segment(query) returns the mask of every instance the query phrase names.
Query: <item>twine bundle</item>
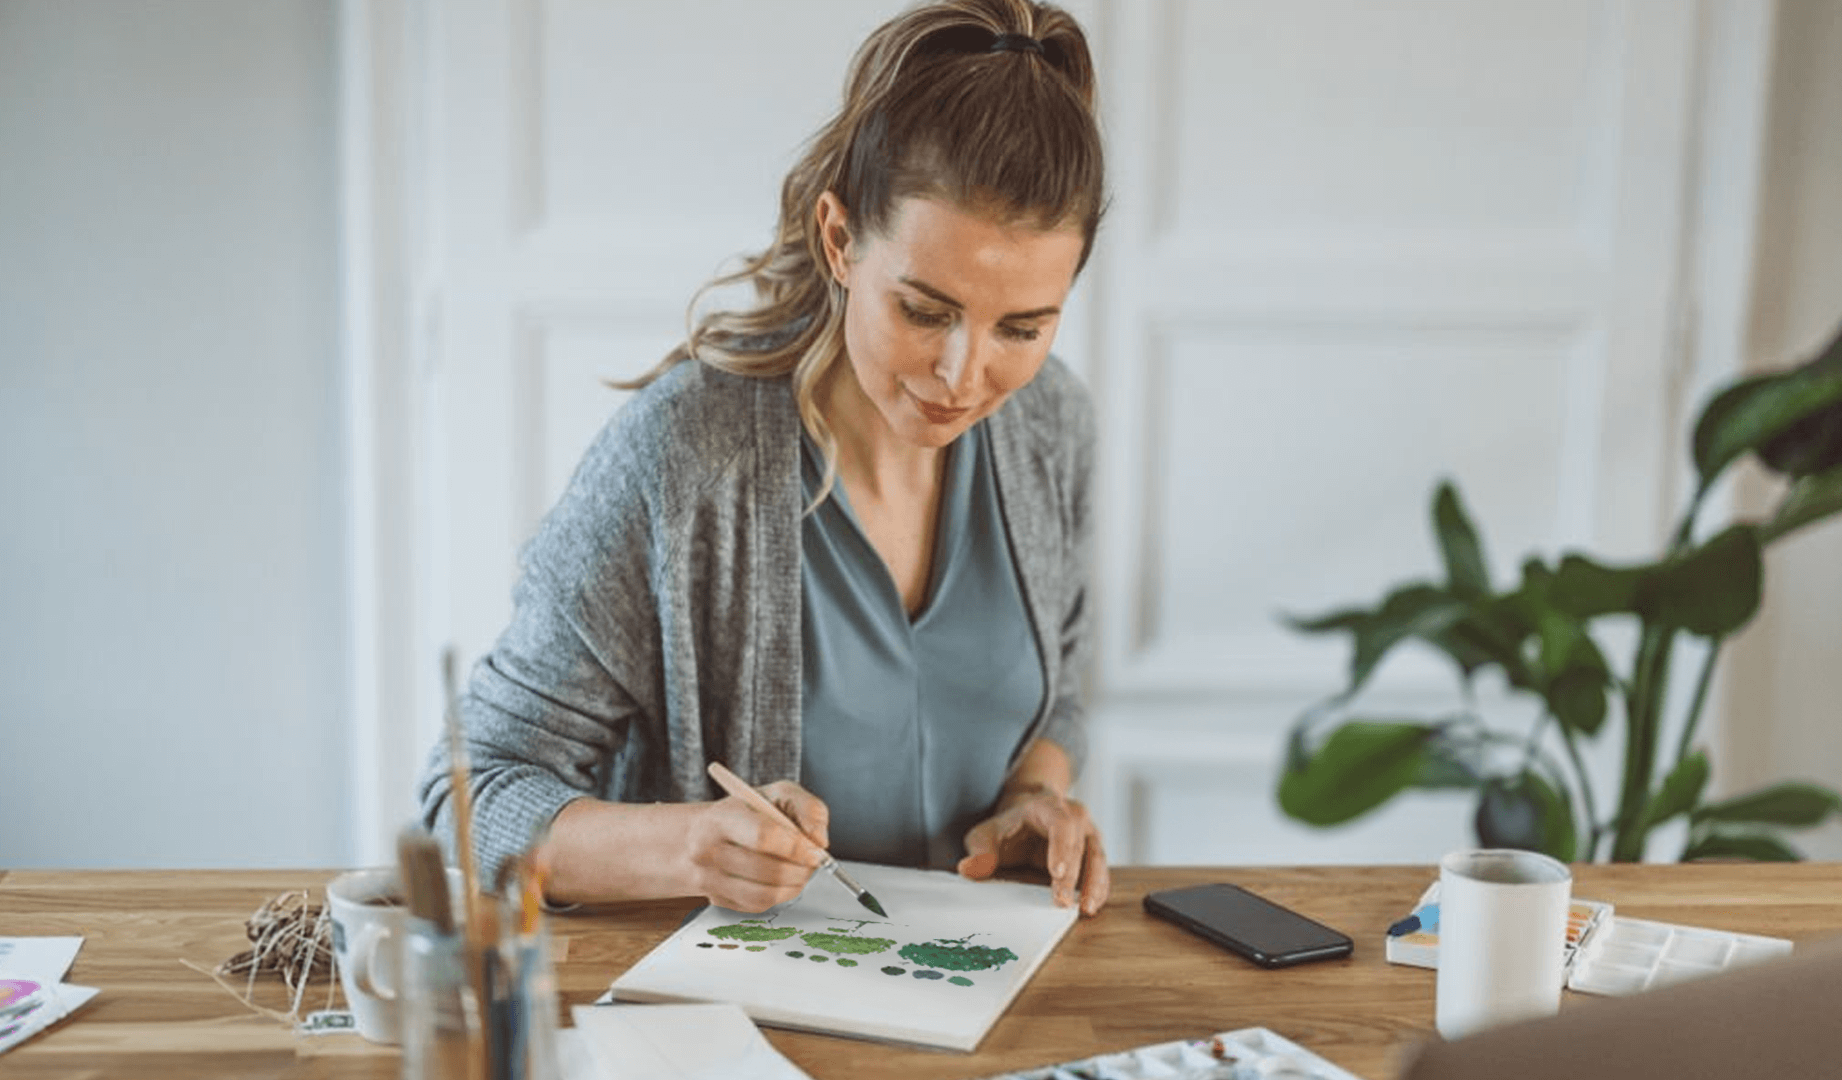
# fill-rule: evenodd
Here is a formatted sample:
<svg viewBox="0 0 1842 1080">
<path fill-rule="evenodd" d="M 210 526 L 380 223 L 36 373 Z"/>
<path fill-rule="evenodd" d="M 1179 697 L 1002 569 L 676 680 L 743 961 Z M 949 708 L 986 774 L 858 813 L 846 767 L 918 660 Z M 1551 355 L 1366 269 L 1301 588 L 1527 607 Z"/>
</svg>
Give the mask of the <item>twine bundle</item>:
<svg viewBox="0 0 1842 1080">
<path fill-rule="evenodd" d="M 309 903 L 307 891 L 296 891 L 278 895 L 265 902 L 246 922 L 247 934 L 254 947 L 223 962 L 217 970 L 222 975 L 249 973 L 251 980 L 264 971 L 278 972 L 291 990 L 298 990 L 314 977 L 331 975 L 333 959 L 330 921 L 322 906 Z"/>
<path fill-rule="evenodd" d="M 186 960 L 181 963 L 207 974 L 257 1012 L 291 1023 L 297 1020 L 305 989 L 316 979 L 333 975 L 332 920 L 323 906 L 309 903 L 309 893 L 301 889 L 278 895 L 264 902 L 244 924 L 253 948 L 237 954 L 210 970 Z M 284 1014 L 254 1001 L 256 979 L 263 973 L 278 973 L 291 992 L 290 1011 Z M 248 975 L 243 989 L 239 992 L 224 976 Z M 333 983 L 328 982 L 328 1001 L 330 1005 Z"/>
</svg>

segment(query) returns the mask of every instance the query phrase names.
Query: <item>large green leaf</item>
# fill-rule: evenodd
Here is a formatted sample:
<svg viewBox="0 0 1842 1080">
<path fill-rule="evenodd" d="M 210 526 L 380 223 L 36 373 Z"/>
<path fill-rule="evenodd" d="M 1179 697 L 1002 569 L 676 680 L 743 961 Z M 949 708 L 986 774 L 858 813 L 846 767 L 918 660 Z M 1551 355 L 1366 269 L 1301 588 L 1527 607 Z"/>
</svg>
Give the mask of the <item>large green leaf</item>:
<svg viewBox="0 0 1842 1080">
<path fill-rule="evenodd" d="M 1793 483 L 1771 520 L 1759 527 L 1760 543 L 1767 544 L 1801 527 L 1842 511 L 1842 465 L 1820 473 L 1803 477 Z"/>
<path fill-rule="evenodd" d="M 1436 491 L 1432 514 L 1435 532 L 1444 558 L 1451 594 L 1464 598 L 1478 598 L 1490 593 L 1489 574 L 1479 535 L 1461 500 L 1456 488 L 1450 481 L 1442 481 Z"/>
<path fill-rule="evenodd" d="M 1531 679 L 1522 656 L 1521 643 L 1530 631 L 1504 596 L 1472 602 L 1466 613 L 1445 630 L 1426 635 L 1426 640 L 1449 655 L 1467 678 L 1477 669 L 1493 664 L 1503 667 L 1512 686 L 1531 687 Z"/>
<path fill-rule="evenodd" d="M 1649 566 L 1618 568 L 1604 566 L 1585 556 L 1570 553 L 1565 555 L 1547 586 L 1547 594 L 1554 607 L 1564 612 L 1584 618 L 1636 610 L 1638 589 Z"/>
<path fill-rule="evenodd" d="M 1803 860 L 1803 853 L 1776 836 L 1763 833 L 1713 833 L 1691 841 L 1683 853 L 1680 861 L 1687 862 L 1703 859 L 1745 859 L 1757 861 L 1795 862 Z"/>
<path fill-rule="evenodd" d="M 1481 787 L 1474 822 L 1479 843 L 1485 847 L 1510 847 L 1543 852 L 1567 863 L 1574 859 L 1577 846 L 1577 831 L 1569 795 L 1533 771 L 1527 770 L 1512 776 L 1491 778 Z"/>
<path fill-rule="evenodd" d="M 1291 628 L 1305 633 L 1319 633 L 1355 629 L 1373 617 L 1370 610 L 1363 608 L 1345 608 L 1317 617 L 1300 617 L 1285 615 L 1280 616 Z"/>
<path fill-rule="evenodd" d="M 1304 758 L 1302 765 L 1294 760 L 1282 775 L 1278 791 L 1278 802 L 1286 815 L 1315 826 L 1339 825 L 1372 810 L 1412 784 L 1426 769 L 1426 745 L 1437 729 L 1421 723 L 1351 720 L 1338 727 L 1317 750 Z"/>
<path fill-rule="evenodd" d="M 1651 800 L 1645 814 L 1645 825 L 1647 829 L 1693 809 L 1706 785 L 1709 775 L 1709 760 L 1704 752 L 1696 749 L 1684 757 L 1665 779 Z"/>
<path fill-rule="evenodd" d="M 1763 568 L 1758 529 L 1748 524 L 1736 524 L 1697 547 L 1658 563 L 1628 567 L 1607 567 L 1575 553 L 1565 556 L 1547 591 L 1555 609 L 1584 619 L 1620 612 L 1634 613 L 1657 625 L 1683 629 L 1705 637 L 1725 636 L 1748 622 L 1760 603 Z"/>
<path fill-rule="evenodd" d="M 1829 788 L 1805 782 L 1787 781 L 1750 793 L 1700 807 L 1693 812 L 1692 820 L 1698 823 L 1758 823 L 1797 827 L 1809 827 L 1819 824 L 1832 814 L 1842 810 L 1842 797 Z"/>
<path fill-rule="evenodd" d="M 1749 377 L 1721 391 L 1704 408 L 1693 431 L 1693 456 L 1704 490 L 1726 466 L 1744 453 L 1758 449 L 1806 416 L 1842 400 L 1842 336 L 1838 336 L 1817 359 L 1791 370 Z"/>
<path fill-rule="evenodd" d="M 1771 470 L 1787 477 L 1798 478 L 1822 472 L 1842 464 L 1842 401 L 1837 401 L 1822 409 L 1806 414 L 1785 428 L 1758 448 L 1758 457 Z"/>
<path fill-rule="evenodd" d="M 1470 605 L 1442 589 L 1427 584 L 1411 584 L 1390 595 L 1370 619 L 1354 627 L 1355 645 L 1352 657 L 1348 693 L 1353 694 L 1363 685 L 1386 654 L 1403 641 L 1413 638 L 1432 640 L 1443 634 L 1467 614 Z"/>
<path fill-rule="evenodd" d="M 1567 670 L 1549 682 L 1544 697 L 1550 712 L 1569 730 L 1590 737 L 1597 735 L 1607 715 L 1609 681 L 1604 672 L 1582 667 Z"/>
<path fill-rule="evenodd" d="M 1763 566 L 1758 534 L 1751 525 L 1741 524 L 1728 528 L 1702 545 L 1644 574 L 1638 589 L 1638 610 L 1658 624 L 1679 627 L 1705 637 L 1725 636 L 1743 626 L 1757 610 L 1761 597 Z"/>
</svg>

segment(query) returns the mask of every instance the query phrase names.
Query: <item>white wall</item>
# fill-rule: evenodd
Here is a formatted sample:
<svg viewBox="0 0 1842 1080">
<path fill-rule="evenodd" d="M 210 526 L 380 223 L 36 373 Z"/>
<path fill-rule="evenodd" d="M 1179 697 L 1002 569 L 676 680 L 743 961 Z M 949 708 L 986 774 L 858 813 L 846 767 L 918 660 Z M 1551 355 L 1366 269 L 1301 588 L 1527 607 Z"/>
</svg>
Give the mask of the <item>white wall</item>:
<svg viewBox="0 0 1842 1080">
<path fill-rule="evenodd" d="M 1783 0 L 1780 10 L 1751 343 L 1753 365 L 1764 371 L 1804 360 L 1833 335 L 1842 321 L 1842 5 L 1830 0 Z M 1785 777 L 1814 778 L 1842 788 L 1842 521 L 1831 521 L 1791 537 L 1767 553 L 1764 603 L 1758 617 L 1736 641 L 1727 660 L 1726 685 L 1730 718 L 1719 778 L 1726 791 L 1742 790 Z M 1783 493 L 1780 485 L 1753 468 L 1742 486 L 1740 500 L 1756 512 L 1766 512 Z M 1842 827 L 1830 827 L 1799 841 L 1813 857 L 1842 858 Z"/>
<path fill-rule="evenodd" d="M 0 867 L 338 865 L 347 847 L 339 388 L 337 380 L 334 19 L 328 2 L 6 0 L 0 4 Z"/>
<path fill-rule="evenodd" d="M 0 866 L 334 865 L 357 858 L 348 731 L 346 573 L 340 554 L 348 513 L 340 453 L 336 16 L 332 0 L 0 1 Z M 1842 7 L 1832 0 L 1785 0 L 1781 7 L 1752 354 L 1760 367 L 1788 362 L 1814 345 L 1842 311 Z M 1842 525 L 1831 524 L 1772 553 L 1766 610 L 1735 651 L 1723 682 L 1735 717 L 1718 781 L 1729 788 L 1810 772 L 1841 782 Z M 1272 776 L 1202 770 L 1116 795 L 1144 804 L 1144 827 L 1215 813 L 1213 800 L 1240 783 L 1264 800 Z M 1172 755 L 1247 755 L 1213 709 L 1173 728 Z M 1341 837 L 1352 860 L 1396 858 L 1400 830 L 1378 819 Z M 1101 54 L 1122 49 L 1120 4 L 1081 3 Z M 571 372 L 606 359 L 600 339 L 565 333 L 549 343 Z M 1149 834 L 1137 848 L 1158 861 L 1214 859 L 1214 847 L 1161 843 Z M 1464 825 L 1463 809 L 1426 805 L 1409 831 Z M 1290 862 L 1299 850 L 1278 832 L 1246 857 Z M 616 9 L 551 3 L 563 15 L 598 19 Z M 826 85 L 842 74 L 843 52 L 824 51 Z M 732 238 L 739 250 L 766 227 L 758 221 Z M 1842 829 L 1832 836 L 1818 852 L 1842 856 Z"/>
</svg>

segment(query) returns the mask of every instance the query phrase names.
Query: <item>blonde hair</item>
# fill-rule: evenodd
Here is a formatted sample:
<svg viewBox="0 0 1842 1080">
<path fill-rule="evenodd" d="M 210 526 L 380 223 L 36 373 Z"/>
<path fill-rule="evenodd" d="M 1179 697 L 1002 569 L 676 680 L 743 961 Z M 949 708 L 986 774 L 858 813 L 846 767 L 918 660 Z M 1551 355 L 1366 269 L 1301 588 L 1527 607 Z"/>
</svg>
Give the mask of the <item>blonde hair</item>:
<svg viewBox="0 0 1842 1080">
<path fill-rule="evenodd" d="M 825 191 L 834 192 L 847 210 L 851 239 L 885 234 L 902 199 L 925 195 L 1047 229 L 1078 223 L 1085 241 L 1076 272 L 1088 259 L 1104 207 L 1104 161 L 1095 112 L 1094 72 L 1084 33 L 1073 17 L 1056 7 L 1027 0 L 943 0 L 910 8 L 868 36 L 852 60 L 840 111 L 812 137 L 782 186 L 777 230 L 773 245 L 702 286 L 687 307 L 687 338 L 650 370 L 622 387 L 638 389 L 684 360 L 694 359 L 731 373 L 764 378 L 791 374 L 800 416 L 825 457 L 821 502 L 836 476 L 836 439 L 817 407 L 817 392 L 843 352 L 844 293 L 828 269 L 818 227 L 816 205 Z M 713 310 L 697 318 L 696 307 L 712 289 L 752 282 L 757 304 L 745 310 Z M 999 35 L 1026 35 L 1037 47 L 992 49 Z"/>
</svg>

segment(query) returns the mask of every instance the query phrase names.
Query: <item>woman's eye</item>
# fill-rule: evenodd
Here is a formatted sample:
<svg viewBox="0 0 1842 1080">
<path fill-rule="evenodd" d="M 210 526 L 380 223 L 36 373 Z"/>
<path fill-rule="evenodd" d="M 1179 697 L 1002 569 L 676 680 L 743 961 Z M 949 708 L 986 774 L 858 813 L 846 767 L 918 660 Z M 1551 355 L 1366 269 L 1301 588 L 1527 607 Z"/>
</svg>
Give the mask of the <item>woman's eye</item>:
<svg viewBox="0 0 1842 1080">
<path fill-rule="evenodd" d="M 1037 340 L 1040 334 L 1040 329 L 1033 327 L 1005 325 L 1000 327 L 1001 335 L 1011 340 L 1019 342 L 1028 342 Z"/>
<path fill-rule="evenodd" d="M 903 312 L 908 321 L 917 326 L 927 328 L 938 328 L 946 326 L 950 320 L 950 316 L 945 313 L 925 311 L 911 306 L 904 301 L 901 306 Z"/>
</svg>

